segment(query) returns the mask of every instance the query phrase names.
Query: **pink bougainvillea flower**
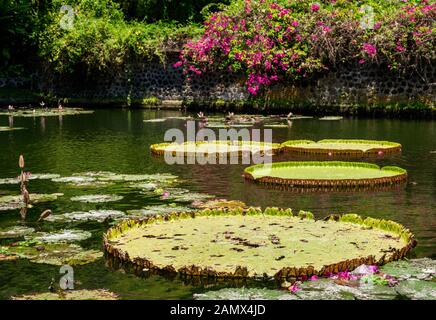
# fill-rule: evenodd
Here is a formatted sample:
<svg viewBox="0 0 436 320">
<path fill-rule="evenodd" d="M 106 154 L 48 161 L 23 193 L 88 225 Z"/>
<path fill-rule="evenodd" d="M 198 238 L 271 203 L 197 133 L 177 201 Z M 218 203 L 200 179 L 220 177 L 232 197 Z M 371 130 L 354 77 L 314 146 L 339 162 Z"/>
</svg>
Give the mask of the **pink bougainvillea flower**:
<svg viewBox="0 0 436 320">
<path fill-rule="evenodd" d="M 167 191 L 165 191 L 164 193 L 163 191 L 162 197 L 164 198 L 168 198 L 170 195 L 171 194 Z"/>
<path fill-rule="evenodd" d="M 364 59 L 360 59 L 359 62 L 359 64 L 364 64 L 366 61 Z"/>
<path fill-rule="evenodd" d="M 179 61 L 174 64 L 173 65 L 174 68 L 178 68 L 182 66 L 183 64 L 183 62 L 181 61 Z"/>
<path fill-rule="evenodd" d="M 320 7 L 320 4 L 316 3 L 313 3 L 311 6 L 311 8 L 312 12 L 316 12 L 319 11 Z"/>
<path fill-rule="evenodd" d="M 319 279 L 320 278 L 316 275 L 314 275 L 310 277 L 310 281 L 315 281 Z"/>
<path fill-rule="evenodd" d="M 362 47 L 363 51 L 365 51 L 369 56 L 374 57 L 377 55 L 377 50 L 375 46 L 371 44 L 367 43 L 364 43 Z"/>
</svg>

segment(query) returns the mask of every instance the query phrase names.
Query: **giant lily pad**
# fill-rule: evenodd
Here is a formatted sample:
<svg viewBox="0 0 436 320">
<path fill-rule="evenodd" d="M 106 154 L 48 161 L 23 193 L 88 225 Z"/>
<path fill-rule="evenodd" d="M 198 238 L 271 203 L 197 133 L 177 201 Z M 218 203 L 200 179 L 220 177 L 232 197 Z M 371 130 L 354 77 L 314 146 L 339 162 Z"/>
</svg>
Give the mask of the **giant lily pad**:
<svg viewBox="0 0 436 320">
<path fill-rule="evenodd" d="M 109 291 L 105 289 L 98 289 L 96 290 L 73 290 L 63 291 L 56 293 L 47 292 L 45 293 L 40 293 L 17 296 L 10 298 L 13 300 L 116 300 L 119 298 L 116 294 Z"/>
<path fill-rule="evenodd" d="M 27 227 L 21 226 L 14 226 L 16 227 L 11 227 L 3 229 L 0 229 L 0 239 L 11 239 L 23 237 L 32 234 L 35 230 L 35 229 Z"/>
<path fill-rule="evenodd" d="M 64 221 L 72 222 L 76 222 L 74 221 L 80 222 L 93 221 L 102 222 L 108 220 L 114 220 L 123 218 L 125 216 L 124 212 L 115 210 L 93 210 L 86 212 L 73 212 L 55 215 L 51 215 L 45 220 L 52 222 L 66 222 Z"/>
<path fill-rule="evenodd" d="M 363 264 L 383 264 L 403 257 L 417 244 L 409 230 L 394 222 L 369 218 L 364 220 L 360 217 L 352 214 L 343 216 L 337 221 L 314 221 L 310 213 L 300 212 L 297 218 L 292 216 L 292 210 L 268 208 L 263 212 L 259 209 L 250 208 L 245 211 L 238 209 L 228 211 L 218 210 L 206 210 L 195 213 L 171 214 L 165 217 L 154 216 L 139 220 L 126 221 L 111 229 L 104 235 L 104 246 L 109 253 L 123 260 L 138 265 L 143 268 L 163 270 L 198 276 L 204 275 L 222 277 L 260 277 L 264 276 L 282 278 L 325 274 L 353 269 Z"/>
<path fill-rule="evenodd" d="M 245 169 L 245 178 L 259 183 L 283 185 L 293 187 L 362 187 L 387 186 L 403 183 L 407 180 L 407 171 L 401 168 L 395 167 L 387 167 L 381 168 L 374 164 L 350 162 L 286 162 L 252 166 Z"/>
<path fill-rule="evenodd" d="M 97 195 L 92 195 L 76 196 L 71 198 L 71 201 L 75 201 L 87 203 L 96 203 L 115 202 L 123 199 L 123 196 L 109 194 L 111 195 L 101 194 L 95 194 Z"/>
<path fill-rule="evenodd" d="M 48 243 L 65 243 L 85 240 L 91 237 L 92 235 L 90 232 L 81 230 L 60 230 L 62 231 L 50 232 L 52 233 L 40 232 L 36 233 L 30 236 L 25 237 L 26 240 L 31 240 L 39 242 Z"/>
<path fill-rule="evenodd" d="M 24 206 L 23 200 L 21 195 L 9 195 L 0 197 L 0 211 L 11 210 L 19 209 Z M 47 202 L 55 201 L 59 197 L 64 195 L 61 193 L 54 193 L 52 194 L 30 194 L 30 203 L 33 204 Z"/>
<path fill-rule="evenodd" d="M 163 155 L 167 152 L 174 155 L 192 156 L 198 154 L 206 155 L 211 154 L 221 155 L 222 154 L 227 155 L 234 154 L 239 155 L 261 153 L 268 153 L 275 154 L 280 152 L 281 148 L 280 144 L 262 143 L 258 142 L 244 141 L 202 141 L 198 142 L 186 142 L 181 144 L 175 143 L 165 143 L 152 145 L 150 148 L 152 153 L 158 155 Z"/>
<path fill-rule="evenodd" d="M 46 109 L 24 109 L 8 110 L 0 111 L 0 115 L 6 116 L 23 117 L 39 117 L 62 116 L 79 115 L 84 114 L 91 114 L 95 112 L 90 110 L 85 110 L 77 108 L 66 108 L 60 109 L 56 108 L 50 109 Z"/>
<path fill-rule="evenodd" d="M 67 264 L 74 266 L 75 265 L 82 265 L 94 262 L 103 256 L 102 252 L 95 250 L 86 250 L 76 244 L 58 243 L 46 243 L 31 241 L 23 241 L 8 247 L 1 247 L 0 252 L 6 256 L 28 259 L 32 262 L 44 264 L 57 265 L 57 266 Z"/>
<path fill-rule="evenodd" d="M 317 142 L 306 140 L 296 140 L 292 141 L 288 141 L 282 144 L 284 151 L 293 153 L 304 154 L 317 154 L 333 156 L 336 155 L 357 156 L 380 155 L 396 153 L 401 152 L 402 148 L 402 144 L 386 141 L 360 140 L 322 140 Z"/>
</svg>

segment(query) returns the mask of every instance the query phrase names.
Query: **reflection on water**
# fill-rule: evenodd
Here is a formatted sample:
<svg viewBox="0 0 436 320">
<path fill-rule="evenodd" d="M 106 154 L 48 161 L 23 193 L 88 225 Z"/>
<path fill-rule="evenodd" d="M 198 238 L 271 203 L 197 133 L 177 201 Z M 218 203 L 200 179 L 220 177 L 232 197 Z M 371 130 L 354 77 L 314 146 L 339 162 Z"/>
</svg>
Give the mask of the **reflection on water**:
<svg viewBox="0 0 436 320">
<path fill-rule="evenodd" d="M 0 117 L 0 126 L 23 127 L 27 130 L 0 132 L 0 178 L 17 176 L 18 167 L 17 160 L 20 154 L 25 154 L 26 165 L 32 173 L 55 173 L 64 176 L 87 171 L 108 171 L 131 174 L 165 172 L 176 174 L 183 180 L 183 187 L 195 191 L 213 194 L 219 197 L 243 201 L 252 206 L 274 206 L 310 210 L 319 219 L 329 214 L 354 212 L 362 215 L 395 220 L 405 225 L 415 233 L 419 242 L 414 255 L 435 257 L 436 191 L 436 153 L 430 153 L 436 150 L 436 123 L 432 121 L 388 120 L 365 120 L 319 121 L 315 119 L 294 120 L 290 128 L 274 128 L 273 141 L 278 142 L 294 139 L 320 140 L 329 138 L 387 140 L 403 143 L 403 154 L 383 159 L 371 158 L 364 160 L 382 165 L 397 165 L 409 170 L 409 183 L 403 188 L 349 193 L 345 192 L 298 193 L 271 189 L 245 181 L 242 177 L 243 165 L 169 166 L 162 159 L 151 156 L 149 149 L 150 144 L 162 142 L 166 129 L 177 128 L 186 131 L 185 120 L 171 119 L 164 122 L 144 122 L 142 120 L 182 115 L 174 111 L 110 110 L 96 110 L 95 114 L 63 117 L 21 118 Z M 115 272 L 102 261 L 75 269 L 76 278 L 81 284 L 76 288 L 106 288 L 118 293 L 124 298 L 172 298 L 191 299 L 192 293 L 202 291 L 199 285 L 186 284 L 180 279 L 169 279 L 158 276 L 139 278 L 119 270 Z M 69 197 L 94 192 L 94 190 L 67 188 L 63 185 L 43 180 L 29 182 L 29 191 L 36 193 L 49 193 L 62 192 L 66 194 L 59 201 L 46 205 L 38 205 L 28 211 L 29 221 L 35 221 L 41 212 L 48 208 L 58 213 L 95 209 L 111 209 L 124 211 L 162 203 L 156 197 L 120 190 L 109 190 L 113 193 L 122 192 L 125 199 L 119 202 L 93 205 L 70 202 Z M 12 295 L 40 291 L 46 291 L 52 277 L 58 277 L 58 267 L 34 264 L 24 260 L 14 262 L 0 262 L 0 298 L 7 299 Z M 110 225 L 95 223 L 82 223 L 75 227 L 93 232 L 93 237 L 81 243 L 84 247 L 101 248 L 101 234 Z M 0 215 L 0 227 L 17 225 L 21 219 L 18 211 L 2 211 Z M 10 194 L 17 191 L 17 185 L 0 185 L 0 194 Z M 43 232 L 56 228 L 48 223 L 37 227 Z M 292 160 L 292 155 L 282 155 L 277 160 Z"/>
</svg>

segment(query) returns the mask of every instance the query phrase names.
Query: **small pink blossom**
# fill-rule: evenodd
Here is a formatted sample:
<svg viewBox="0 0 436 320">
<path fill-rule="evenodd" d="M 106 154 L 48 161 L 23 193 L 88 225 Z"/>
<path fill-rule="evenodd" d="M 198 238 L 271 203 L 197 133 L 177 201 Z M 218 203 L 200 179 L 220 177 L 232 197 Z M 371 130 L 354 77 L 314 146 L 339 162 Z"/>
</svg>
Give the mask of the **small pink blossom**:
<svg viewBox="0 0 436 320">
<path fill-rule="evenodd" d="M 313 3 L 311 6 L 311 8 L 312 12 L 316 12 L 319 11 L 320 7 L 320 4 L 316 3 Z"/>
</svg>

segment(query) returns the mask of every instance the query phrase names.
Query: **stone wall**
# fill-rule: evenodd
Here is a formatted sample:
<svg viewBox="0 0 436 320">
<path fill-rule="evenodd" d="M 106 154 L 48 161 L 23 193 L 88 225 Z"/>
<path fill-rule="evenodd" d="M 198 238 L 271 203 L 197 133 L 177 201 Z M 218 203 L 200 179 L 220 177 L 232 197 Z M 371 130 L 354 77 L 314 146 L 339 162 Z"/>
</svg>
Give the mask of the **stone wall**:
<svg viewBox="0 0 436 320">
<path fill-rule="evenodd" d="M 273 87 L 269 95 L 261 98 L 251 99 L 244 85 L 243 77 L 229 73 L 219 74 L 208 74 L 198 77 L 193 77 L 190 82 L 186 80 L 180 69 L 175 69 L 171 66 L 177 58 L 173 57 L 165 65 L 156 61 L 137 65 L 122 74 L 98 76 L 86 81 L 56 81 L 53 88 L 56 95 L 73 98 L 90 99 L 94 101 L 124 99 L 128 96 L 133 101 L 140 101 L 144 98 L 154 97 L 163 100 L 181 100 L 190 102 L 201 107 L 215 105 L 218 100 L 221 105 L 231 104 L 236 105 L 249 105 L 251 101 L 255 105 L 288 110 L 295 108 L 325 107 L 340 108 L 352 108 L 370 106 L 394 106 L 410 104 L 434 108 L 436 99 L 436 73 L 435 66 L 430 65 L 420 73 L 412 73 L 402 74 L 388 70 L 382 67 L 362 65 L 343 66 L 335 70 L 318 75 L 297 84 L 283 84 Z"/>
</svg>

